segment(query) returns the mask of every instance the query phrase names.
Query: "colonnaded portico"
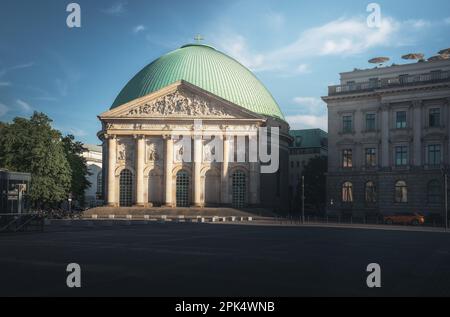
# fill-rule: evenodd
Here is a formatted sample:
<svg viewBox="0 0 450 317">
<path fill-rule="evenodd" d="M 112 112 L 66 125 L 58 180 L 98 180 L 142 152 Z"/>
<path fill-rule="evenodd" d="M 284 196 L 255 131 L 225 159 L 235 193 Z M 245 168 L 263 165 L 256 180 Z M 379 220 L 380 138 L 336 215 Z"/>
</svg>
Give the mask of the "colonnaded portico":
<svg viewBox="0 0 450 317">
<path fill-rule="evenodd" d="M 260 164 L 257 157 L 252 158 L 250 150 L 252 144 L 258 148 L 258 128 L 264 126 L 266 121 L 264 117 L 250 112 L 243 108 L 223 100 L 185 82 L 179 82 L 151 95 L 102 114 L 100 118 L 103 123 L 103 129 L 99 136 L 105 141 L 107 157 L 107 201 L 109 206 L 142 206 L 197 207 L 227 205 L 238 207 L 259 205 Z M 187 105 L 193 109 L 188 111 Z M 226 118 L 226 126 L 222 119 Z"/>
</svg>

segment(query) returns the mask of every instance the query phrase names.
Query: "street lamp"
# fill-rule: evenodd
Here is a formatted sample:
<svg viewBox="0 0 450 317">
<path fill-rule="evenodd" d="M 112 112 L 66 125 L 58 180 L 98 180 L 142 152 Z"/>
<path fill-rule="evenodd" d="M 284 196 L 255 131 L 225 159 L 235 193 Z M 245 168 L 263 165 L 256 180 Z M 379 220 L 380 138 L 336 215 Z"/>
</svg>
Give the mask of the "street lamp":
<svg viewBox="0 0 450 317">
<path fill-rule="evenodd" d="M 445 208 L 444 213 L 445 229 L 447 232 L 448 228 L 448 166 L 445 166 L 442 170 L 444 177 L 444 187 L 445 191 L 444 196 L 445 198 L 444 207 Z"/>
<path fill-rule="evenodd" d="M 304 225 L 305 221 L 305 178 L 306 177 L 302 176 L 302 222 Z"/>
</svg>

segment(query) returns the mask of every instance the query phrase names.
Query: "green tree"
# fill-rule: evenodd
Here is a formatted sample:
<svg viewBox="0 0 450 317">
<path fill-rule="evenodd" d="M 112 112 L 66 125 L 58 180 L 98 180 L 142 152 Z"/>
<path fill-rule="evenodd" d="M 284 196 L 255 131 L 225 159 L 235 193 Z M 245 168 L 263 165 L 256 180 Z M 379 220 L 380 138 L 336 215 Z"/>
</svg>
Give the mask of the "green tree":
<svg viewBox="0 0 450 317">
<path fill-rule="evenodd" d="M 51 127 L 52 120 L 44 114 L 35 112 L 29 120 L 24 118 L 15 118 L 12 123 L 6 124 L 0 131 L 0 165 L 8 169 L 23 172 L 32 173 L 31 193 L 30 197 L 35 207 L 40 208 L 47 206 L 54 206 L 67 199 L 71 183 L 71 169 L 65 154 L 60 132 Z"/>
<path fill-rule="evenodd" d="M 328 162 L 327 157 L 323 156 L 319 156 L 309 160 L 309 161 L 305 166 L 302 174 L 305 178 L 305 209 L 320 215 L 325 211 L 326 203 L 326 175 L 328 167 Z M 301 205 L 301 190 L 302 192 L 301 181 L 297 190 L 297 197 Z"/>
<path fill-rule="evenodd" d="M 74 135 L 68 135 L 62 139 L 62 141 L 66 157 L 69 163 L 72 172 L 71 179 L 71 185 L 70 190 L 73 196 L 73 199 L 77 200 L 81 205 L 84 205 L 84 195 L 85 191 L 91 184 L 87 177 L 92 174 L 89 172 L 86 160 L 82 155 L 85 150 L 82 143 L 75 140 Z"/>
</svg>

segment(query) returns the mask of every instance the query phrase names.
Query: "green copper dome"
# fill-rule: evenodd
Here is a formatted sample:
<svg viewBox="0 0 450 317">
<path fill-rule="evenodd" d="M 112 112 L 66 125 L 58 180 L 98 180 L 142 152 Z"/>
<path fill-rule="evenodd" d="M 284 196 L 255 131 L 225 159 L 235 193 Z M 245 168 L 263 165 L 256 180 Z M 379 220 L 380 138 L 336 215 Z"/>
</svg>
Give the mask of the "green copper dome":
<svg viewBox="0 0 450 317">
<path fill-rule="evenodd" d="M 188 44 L 159 58 L 144 68 L 125 86 L 116 99 L 111 108 L 112 109 L 135 99 L 150 94 L 178 81 L 183 80 L 190 83 L 251 111 L 260 114 L 285 119 L 277 103 L 269 92 L 254 74 L 237 61 L 207 45 Z"/>
</svg>

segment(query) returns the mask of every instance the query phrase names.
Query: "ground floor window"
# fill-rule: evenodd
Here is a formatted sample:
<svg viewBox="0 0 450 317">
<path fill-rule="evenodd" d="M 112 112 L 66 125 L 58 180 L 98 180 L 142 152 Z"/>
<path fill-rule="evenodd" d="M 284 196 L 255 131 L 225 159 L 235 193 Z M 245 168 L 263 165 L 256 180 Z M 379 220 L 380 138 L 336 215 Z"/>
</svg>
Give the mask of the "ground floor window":
<svg viewBox="0 0 450 317">
<path fill-rule="evenodd" d="M 189 207 L 189 176 L 187 172 L 185 171 L 181 171 L 177 173 L 176 182 L 176 203 L 177 207 Z"/>
<path fill-rule="evenodd" d="M 345 182 L 342 187 L 342 201 L 345 203 L 351 203 L 354 201 L 353 192 L 353 184 L 350 182 Z"/>
<path fill-rule="evenodd" d="M 376 197 L 376 187 L 374 183 L 375 182 L 370 181 L 366 183 L 365 188 L 365 197 L 366 203 L 376 203 L 377 198 Z"/>
<path fill-rule="evenodd" d="M 245 173 L 241 171 L 238 171 L 232 174 L 232 201 L 233 207 L 237 208 L 241 208 L 245 207 L 246 201 L 246 191 L 247 187 L 246 182 L 246 177 Z"/>
<path fill-rule="evenodd" d="M 133 176 L 130 170 L 126 169 L 120 173 L 120 206 L 123 207 L 128 207 L 132 206 L 133 198 Z"/>
<path fill-rule="evenodd" d="M 398 181 L 395 185 L 395 202 L 398 203 L 407 203 L 408 201 L 408 189 L 407 185 L 405 181 Z"/>
</svg>

